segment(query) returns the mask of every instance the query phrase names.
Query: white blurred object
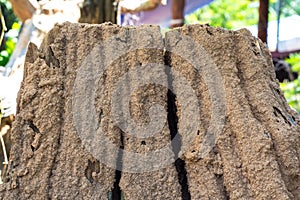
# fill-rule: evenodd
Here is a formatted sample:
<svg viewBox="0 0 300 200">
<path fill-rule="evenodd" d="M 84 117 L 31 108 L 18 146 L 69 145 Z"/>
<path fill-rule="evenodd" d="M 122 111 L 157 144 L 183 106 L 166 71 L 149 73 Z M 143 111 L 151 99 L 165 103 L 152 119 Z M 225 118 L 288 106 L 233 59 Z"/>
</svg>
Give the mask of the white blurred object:
<svg viewBox="0 0 300 200">
<path fill-rule="evenodd" d="M 10 87 L 13 86 L 15 83 L 10 78 L 6 77 L 0 76 L 0 93 L 2 112 L 2 117 L 7 117 L 11 115 L 16 113 L 16 101 L 18 89 L 17 87 Z"/>
<path fill-rule="evenodd" d="M 135 10 L 152 1 L 150 0 L 122 0 L 119 2 L 119 6 L 125 8 L 129 10 Z M 160 1 L 161 6 L 162 5 L 166 5 L 167 4 L 167 0 L 161 0 L 157 0 L 158 2 Z"/>
<path fill-rule="evenodd" d="M 19 40 L 9 61 L 5 67 L 6 69 L 3 76 L 13 76 L 13 74 L 20 74 L 17 76 L 21 76 L 21 80 L 23 73 L 19 68 L 23 68 L 23 66 L 27 49 L 27 45 L 31 42 L 39 47 L 44 37 L 49 30 L 51 30 L 56 23 L 62 23 L 66 21 L 73 22 L 78 22 L 80 15 L 80 9 L 79 4 L 83 2 L 83 0 L 75 0 L 69 1 L 53 0 L 51 1 L 45 0 L 39 2 L 39 7 L 31 19 L 29 19 L 24 22 L 22 30 L 19 36 Z M 16 79 L 19 81 L 20 77 Z M 20 72 L 14 72 L 18 70 Z"/>
<path fill-rule="evenodd" d="M 34 8 L 38 9 L 40 5 L 38 4 L 37 0 L 29 0 L 29 1 Z"/>
<path fill-rule="evenodd" d="M 54 0 L 50 1 L 43 1 L 40 3 L 41 5 L 40 9 L 36 11 L 32 18 L 33 23 L 35 27 L 42 31 L 47 32 L 51 30 L 55 24 L 56 23 L 62 23 L 67 21 L 70 22 L 78 22 L 81 13 L 80 12 L 79 5 L 83 0 L 64 1 L 58 0 Z"/>
<path fill-rule="evenodd" d="M 280 20 L 279 33 L 279 37 L 278 52 L 290 52 L 298 50 L 300 50 L 300 16 L 296 15 L 294 15 L 289 17 L 283 18 Z M 267 45 L 269 49 L 272 53 L 276 51 L 277 41 L 277 22 L 276 20 L 274 21 L 270 21 L 268 24 Z M 257 26 L 258 25 L 254 25 L 254 26 L 245 27 L 253 34 L 251 35 L 257 36 L 258 33 Z"/>
<path fill-rule="evenodd" d="M 149 0 L 123 0 L 119 2 L 119 6 L 124 7 L 122 8 L 126 8 L 130 10 L 134 10 L 139 7 L 143 4 L 147 2 Z"/>
</svg>

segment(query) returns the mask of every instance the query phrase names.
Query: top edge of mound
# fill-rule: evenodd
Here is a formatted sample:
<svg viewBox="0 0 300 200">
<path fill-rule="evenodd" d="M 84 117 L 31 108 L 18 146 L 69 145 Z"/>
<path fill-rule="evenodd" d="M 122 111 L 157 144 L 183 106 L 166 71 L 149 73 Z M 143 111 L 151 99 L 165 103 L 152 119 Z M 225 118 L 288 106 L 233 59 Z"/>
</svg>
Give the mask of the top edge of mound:
<svg viewBox="0 0 300 200">
<path fill-rule="evenodd" d="M 233 34 L 231 35 L 238 34 L 242 34 L 242 35 L 254 37 L 248 29 L 244 28 L 243 28 L 236 30 L 230 30 L 225 28 L 219 27 L 215 27 L 211 26 L 208 24 L 186 24 L 186 25 L 167 31 L 166 34 L 174 32 L 187 33 L 185 32 L 196 31 L 205 31 L 208 35 L 212 36 L 220 34 Z"/>
</svg>

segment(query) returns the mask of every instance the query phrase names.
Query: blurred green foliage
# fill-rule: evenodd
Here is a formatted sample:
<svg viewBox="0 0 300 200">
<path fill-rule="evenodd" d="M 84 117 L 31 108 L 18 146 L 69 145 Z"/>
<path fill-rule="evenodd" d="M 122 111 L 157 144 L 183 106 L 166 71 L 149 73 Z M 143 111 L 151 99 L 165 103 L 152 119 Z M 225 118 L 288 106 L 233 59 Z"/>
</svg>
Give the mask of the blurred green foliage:
<svg viewBox="0 0 300 200">
<path fill-rule="evenodd" d="M 0 4 L 2 12 L 4 16 L 6 26 L 8 30 L 12 28 L 13 24 L 18 21 L 17 17 L 14 15 L 11 4 L 10 3 L 8 0 L 0 0 Z"/>
<path fill-rule="evenodd" d="M 300 0 L 281 0 L 282 4 L 281 11 L 282 14 L 281 17 L 286 17 L 294 15 L 300 15 Z M 274 14 L 275 12 L 275 16 L 278 11 L 279 5 L 278 0 L 270 0 L 269 12 Z"/>
<path fill-rule="evenodd" d="M 300 53 L 295 53 L 297 54 L 291 54 L 285 61 L 291 65 L 292 67 L 292 71 L 294 71 L 298 72 L 299 75 L 297 79 L 293 81 L 289 82 L 280 83 L 281 90 L 282 90 L 287 101 L 292 108 L 294 108 L 300 115 Z"/>
<path fill-rule="evenodd" d="M 0 66 L 4 67 L 8 62 L 10 57 L 12 54 L 16 44 L 18 40 L 18 33 L 20 28 L 20 24 L 16 22 L 12 25 L 12 26 L 8 33 L 7 33 L 5 37 L 7 39 L 3 40 L 5 41 L 4 51 L 3 49 L 0 53 Z"/>
<path fill-rule="evenodd" d="M 231 29 L 240 28 L 243 26 L 248 26 L 257 24 L 258 20 L 258 13 L 259 1 L 257 0 L 250 1 L 250 0 L 237 1 L 237 0 L 216 0 L 204 7 L 199 9 L 195 12 L 185 18 L 186 23 L 202 23 L 200 24 L 208 23 L 212 26 L 220 26 L 224 28 Z"/>
<path fill-rule="evenodd" d="M 18 20 L 14 14 L 11 5 L 8 0 L 0 0 L 1 9 L 4 16 L 5 22 L 8 32 L 6 33 L 1 45 L 0 58 L 0 66 L 5 66 L 8 62 L 17 42 L 18 33 L 20 29 L 20 25 L 18 22 Z"/>
<path fill-rule="evenodd" d="M 245 0 L 241 1 L 235 0 L 214 0 L 213 2 L 199 9 L 185 18 L 186 23 L 190 24 L 195 23 L 202 23 L 200 24 L 208 23 L 212 26 L 218 26 L 229 29 L 236 29 L 257 24 L 259 15 L 258 11 L 259 5 L 259 0 Z M 281 17 L 286 17 L 297 14 L 300 15 L 300 0 L 282 0 L 281 13 Z M 278 0 L 269 0 L 269 21 L 277 19 L 277 15 L 279 6 Z"/>
</svg>

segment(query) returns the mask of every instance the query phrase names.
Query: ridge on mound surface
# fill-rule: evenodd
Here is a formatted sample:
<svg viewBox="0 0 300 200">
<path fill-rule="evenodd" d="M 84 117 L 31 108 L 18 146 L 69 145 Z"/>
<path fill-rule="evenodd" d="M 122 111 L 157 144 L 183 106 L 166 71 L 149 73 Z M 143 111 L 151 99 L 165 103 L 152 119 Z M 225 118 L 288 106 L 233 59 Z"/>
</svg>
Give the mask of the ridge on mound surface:
<svg viewBox="0 0 300 200">
<path fill-rule="evenodd" d="M 191 25 L 169 31 L 163 39 L 158 26 L 123 27 L 107 23 L 98 25 L 64 23 L 56 26 L 47 35 L 39 50 L 31 43 L 27 52 L 23 82 L 19 93 L 16 119 L 13 125 L 11 159 L 4 182 L 0 187 L 0 198 L 5 199 L 39 199 L 43 198 L 58 199 L 121 199 L 121 195 L 126 199 L 300 199 L 300 144 L 299 117 L 287 104 L 276 80 L 270 54 L 265 45 L 246 30 L 230 31 L 205 25 Z"/>
</svg>

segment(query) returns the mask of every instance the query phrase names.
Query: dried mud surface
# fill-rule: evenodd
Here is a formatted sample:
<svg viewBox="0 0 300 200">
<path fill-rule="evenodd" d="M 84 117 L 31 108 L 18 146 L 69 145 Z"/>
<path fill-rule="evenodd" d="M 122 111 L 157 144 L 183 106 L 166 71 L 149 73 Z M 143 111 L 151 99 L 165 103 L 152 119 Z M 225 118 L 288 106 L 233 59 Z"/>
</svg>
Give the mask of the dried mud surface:
<svg viewBox="0 0 300 200">
<path fill-rule="evenodd" d="M 26 58 L 24 77 L 18 99 L 18 112 L 13 126 L 11 159 L 4 184 L 0 185 L 0 199 L 110 199 L 118 199 L 121 191 L 126 199 L 300 199 L 300 118 L 287 104 L 276 80 L 270 54 L 263 43 L 255 38 L 246 30 L 232 31 L 201 25 L 186 26 L 168 32 L 163 39 L 157 26 L 123 27 L 110 24 L 93 25 L 65 23 L 56 26 L 46 37 L 40 49 L 30 44 Z M 124 131 L 114 123 L 114 111 L 121 111 L 128 105 L 130 116 L 136 124 L 143 126 L 151 121 L 150 107 L 155 103 L 160 105 L 167 113 L 163 125 L 158 133 L 151 137 L 143 138 L 135 137 L 132 131 Z M 131 161 L 123 151 L 134 152 L 139 156 L 163 148 L 168 151 L 170 155 L 146 164 L 138 160 Z M 148 84 L 138 87 L 142 80 L 153 80 L 152 73 L 161 76 L 161 85 Z M 186 97 L 189 90 L 179 83 L 186 80 L 193 91 L 195 102 Z M 149 70 L 150 63 L 154 63 L 163 69 L 152 67 L 155 72 L 139 74 L 140 70 Z M 206 146 L 202 143 L 210 135 L 215 137 L 211 145 Z M 92 121 L 96 128 L 90 127 L 79 123 L 87 120 Z M 138 88 L 131 94 L 129 104 L 125 97 L 131 88 Z M 154 168 L 157 170 L 138 173 L 138 168 Z M 101 140 L 97 131 L 102 129 L 107 142 Z M 198 123 L 196 127 L 186 126 L 194 120 Z M 119 84 L 120 77 L 125 77 L 126 84 Z M 93 148 L 93 141 L 99 142 L 100 148 Z M 98 70 L 98 65 L 107 67 L 104 72 Z M 114 97 L 121 103 L 113 106 Z M 176 135 L 180 135 L 179 141 L 172 141 Z M 104 161 L 98 158 L 98 154 L 108 159 Z M 111 147 L 110 142 L 117 146 L 117 150 Z M 121 89 L 115 94 L 118 83 Z M 85 110 L 85 115 L 75 112 Z M 96 88 L 91 93 L 90 87 Z M 170 163 L 160 167 L 164 163 Z"/>
</svg>

